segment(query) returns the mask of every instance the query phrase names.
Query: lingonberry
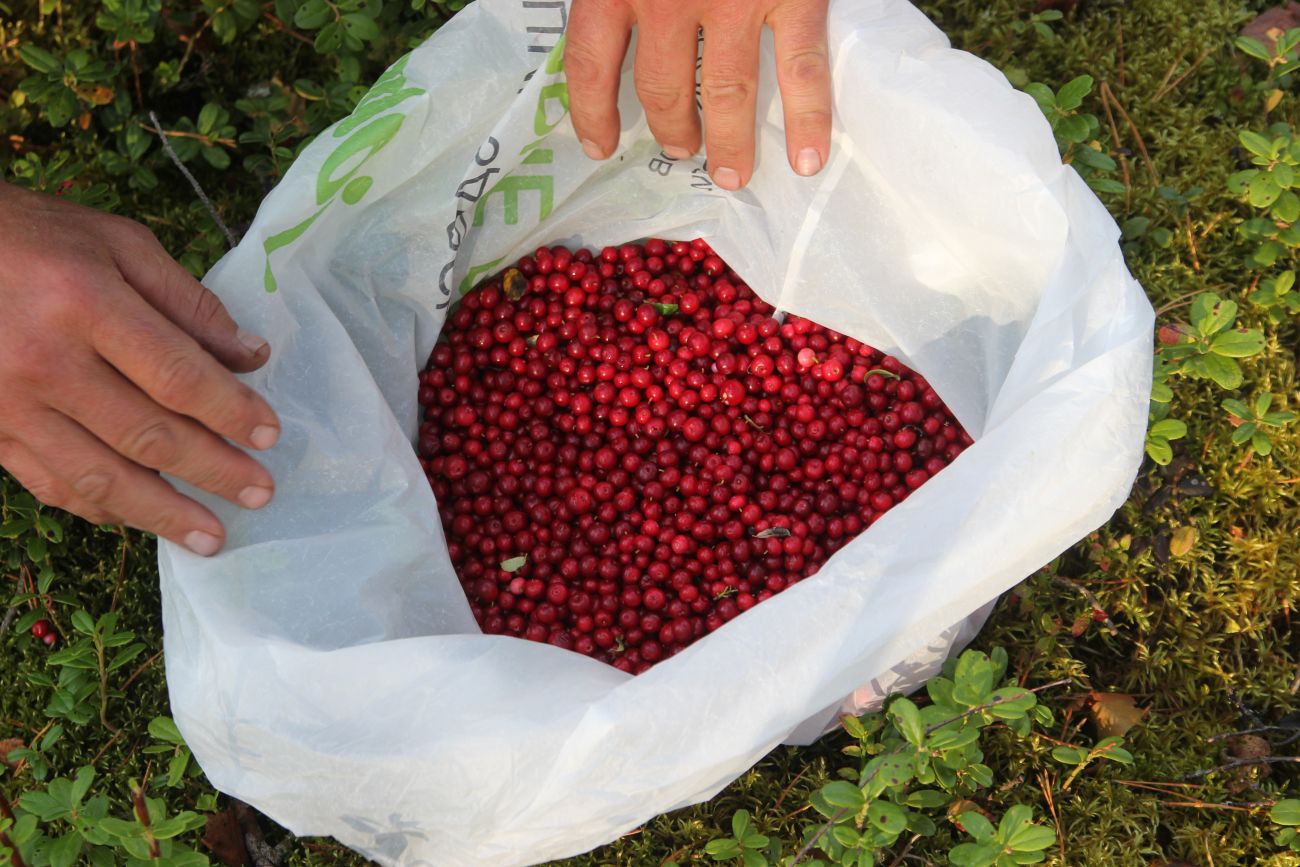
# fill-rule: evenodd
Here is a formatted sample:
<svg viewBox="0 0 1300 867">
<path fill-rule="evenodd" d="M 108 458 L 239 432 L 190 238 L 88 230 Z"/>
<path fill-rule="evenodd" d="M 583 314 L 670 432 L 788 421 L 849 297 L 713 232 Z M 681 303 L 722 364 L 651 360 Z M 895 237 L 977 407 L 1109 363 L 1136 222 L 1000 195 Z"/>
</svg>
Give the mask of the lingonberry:
<svg viewBox="0 0 1300 867">
<path fill-rule="evenodd" d="M 417 440 L 420 463 L 438 500 L 450 558 L 483 631 L 542 641 L 602 660 L 634 675 L 672 655 L 755 605 L 815 572 L 829 556 L 958 456 L 971 441 L 927 382 L 896 359 L 802 317 L 788 316 L 784 323 L 705 243 L 652 240 L 594 251 L 541 247 L 515 264 L 527 279 L 522 296 L 508 297 L 499 278 L 461 299 L 419 380 L 417 398 L 426 411 Z M 58 640 L 49 621 L 38 621 L 32 634 L 51 645 Z"/>
</svg>

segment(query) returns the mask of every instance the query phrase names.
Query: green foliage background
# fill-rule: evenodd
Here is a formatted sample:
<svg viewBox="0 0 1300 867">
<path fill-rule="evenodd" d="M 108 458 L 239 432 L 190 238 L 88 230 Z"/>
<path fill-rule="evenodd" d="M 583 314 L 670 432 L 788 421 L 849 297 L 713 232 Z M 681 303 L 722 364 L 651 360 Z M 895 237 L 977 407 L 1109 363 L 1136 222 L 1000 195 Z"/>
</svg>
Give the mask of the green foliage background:
<svg viewBox="0 0 1300 867">
<path fill-rule="evenodd" d="M 1195 333 L 1194 298 L 1206 292 L 1237 305 L 1235 326 L 1259 332 L 1260 352 L 1236 359 L 1242 383 L 1228 389 L 1170 356 L 1169 393 L 1152 408 L 1169 437 L 1155 448 L 1129 502 L 1108 524 L 1004 598 L 977 645 L 1007 649 L 1011 674 L 1028 686 L 1070 677 L 1072 685 L 1040 696 L 1060 722 L 1055 741 L 1097 740 L 1087 703 L 1088 691 L 1130 693 L 1149 713 L 1125 738 L 1137 764 L 1090 766 L 1066 791 L 1050 738 L 994 728 L 982 744 L 995 779 L 976 804 L 996 815 L 1022 802 L 1041 820 L 1059 819 L 1060 845 L 1048 851 L 1049 863 L 1109 866 L 1182 861 L 1203 866 L 1298 864 L 1275 840 L 1266 805 L 1299 789 L 1292 764 L 1184 779 L 1224 762 L 1224 732 L 1265 725 L 1295 726 L 1298 643 L 1291 624 L 1300 575 L 1300 436 L 1294 424 L 1269 429 L 1271 455 L 1233 441 L 1234 421 L 1270 393 L 1274 412 L 1297 410 L 1297 309 L 1262 292 L 1294 265 L 1295 247 L 1284 245 L 1263 262 L 1248 220 L 1279 213 L 1228 182 L 1253 161 L 1239 133 L 1286 135 L 1268 126 L 1300 121 L 1300 101 L 1286 63 L 1270 69 L 1233 48 L 1233 38 L 1263 2 L 1155 0 L 1033 4 L 1019 0 L 932 0 L 922 5 L 958 45 L 998 64 L 1018 86 L 1047 81 L 1054 90 L 1085 73 L 1098 83 L 1076 112 L 1096 122 L 1054 120 L 1065 155 L 1084 172 L 1123 227 L 1129 264 L 1174 335 Z M 251 221 L 259 201 L 311 137 L 348 111 L 383 67 L 435 29 L 460 4 L 394 0 L 176 0 L 112 0 L 102 3 L 0 0 L 0 168 L 3 179 L 127 215 L 144 222 L 197 275 L 224 251 L 225 240 L 157 143 L 150 111 L 236 233 Z M 148 724 L 167 712 L 155 567 L 150 539 L 46 512 L 46 521 L 0 537 L 0 573 L 18 600 L 0 640 L 0 736 L 30 743 L 57 722 L 67 731 L 42 754 L 51 774 L 68 776 L 85 764 L 99 771 L 90 791 L 117 817 L 132 814 L 131 781 L 149 777 L 148 790 L 172 812 L 224 807 L 191 767 L 170 785 L 165 768 L 178 752 Z M 709 862 L 704 845 L 731 832 L 733 813 L 744 808 L 762 834 L 794 840 L 811 820 L 807 800 L 843 763 L 847 736 L 834 736 L 809 749 L 779 749 L 708 804 L 671 814 L 571 865 Z M 99 615 L 113 610 L 143 648 L 109 681 L 102 712 L 65 717 L 50 652 L 21 628 L 42 610 L 67 637 L 78 608 Z M 360 860 L 327 841 L 291 841 L 286 858 L 293 864 L 354 864 Z M 943 863 L 960 834 L 948 824 L 893 863 Z M 24 503 L 15 483 L 0 475 L 0 526 L 23 520 Z M 29 764 L 0 774 L 4 799 L 41 788 Z M 1035 7 L 1066 9 L 1064 17 L 1033 15 Z M 1295 745 L 1277 745 L 1275 756 L 1295 755 Z M 32 599 L 22 593 L 40 583 L 47 592 Z M 1110 621 L 1102 623 L 1085 588 Z M 194 831 L 177 839 L 197 847 Z"/>
</svg>

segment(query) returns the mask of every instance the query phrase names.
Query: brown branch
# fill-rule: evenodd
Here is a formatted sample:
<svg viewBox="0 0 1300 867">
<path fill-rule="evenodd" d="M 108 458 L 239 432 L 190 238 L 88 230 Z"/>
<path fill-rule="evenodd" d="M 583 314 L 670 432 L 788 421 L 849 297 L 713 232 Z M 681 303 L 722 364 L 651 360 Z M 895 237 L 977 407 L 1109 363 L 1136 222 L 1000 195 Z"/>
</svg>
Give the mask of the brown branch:
<svg viewBox="0 0 1300 867">
<path fill-rule="evenodd" d="M 154 662 L 163 654 L 163 650 L 161 648 L 140 665 L 124 683 L 121 689 L 124 691 Z"/>
<path fill-rule="evenodd" d="M 920 834 L 913 834 L 913 835 L 902 851 L 891 863 L 888 867 L 899 867 L 907 857 L 914 845 L 920 837 Z"/>
<path fill-rule="evenodd" d="M 263 9 L 263 17 L 269 21 L 281 32 L 301 42 L 314 47 L 315 43 L 312 39 L 290 28 L 268 9 Z"/>
<path fill-rule="evenodd" d="M 1113 145 L 1119 158 L 1125 190 L 1125 211 L 1131 210 L 1132 195 L 1131 174 L 1128 163 L 1127 157 L 1123 152 L 1122 142 L 1115 119 L 1114 114 L 1108 101 L 1103 96 L 1102 105 L 1108 121 Z"/>
<path fill-rule="evenodd" d="M 1054 824 L 1057 829 L 1057 841 L 1060 848 L 1061 860 L 1065 862 L 1064 836 L 1060 833 L 1061 824 L 1051 792 L 1046 770 L 1039 772 L 1039 783 Z"/>
<path fill-rule="evenodd" d="M 1257 765 L 1296 763 L 1300 763 L 1300 756 L 1260 756 L 1262 757 L 1237 759 L 1216 767 L 1197 771 L 1184 775 L 1183 780 L 1200 779 L 1212 773 Z"/>
<path fill-rule="evenodd" d="M 1136 140 L 1140 152 L 1145 162 L 1151 180 L 1154 185 L 1159 186 L 1160 182 L 1151 158 L 1139 129 L 1125 108 L 1115 95 L 1108 82 L 1103 81 L 1099 87 L 1104 99 L 1109 99 L 1126 123 Z"/>
<path fill-rule="evenodd" d="M 1200 55 L 1185 72 L 1172 82 L 1162 85 L 1152 97 L 1150 102 L 1153 104 L 1161 100 L 1167 95 L 1178 88 L 1189 76 L 1205 62 L 1218 46 L 1213 46 Z"/>
</svg>

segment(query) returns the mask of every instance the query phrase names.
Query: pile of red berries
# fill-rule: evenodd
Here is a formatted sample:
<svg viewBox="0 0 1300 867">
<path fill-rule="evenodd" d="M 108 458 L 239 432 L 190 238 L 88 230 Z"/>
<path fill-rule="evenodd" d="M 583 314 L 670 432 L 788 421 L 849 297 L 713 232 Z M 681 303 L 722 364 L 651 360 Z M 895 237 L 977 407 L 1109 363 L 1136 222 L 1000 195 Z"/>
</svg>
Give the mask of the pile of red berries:
<svg viewBox="0 0 1300 867">
<path fill-rule="evenodd" d="M 419 400 L 426 410 L 418 441 L 420 460 L 436 496 L 452 562 L 484 632 L 550 642 L 637 674 L 820 568 L 830 556 L 954 459 L 972 441 L 925 380 L 896 359 L 808 320 L 788 314 L 783 321 L 702 240 L 675 243 L 654 239 L 599 251 L 542 248 L 461 300 L 420 378 Z"/>
</svg>

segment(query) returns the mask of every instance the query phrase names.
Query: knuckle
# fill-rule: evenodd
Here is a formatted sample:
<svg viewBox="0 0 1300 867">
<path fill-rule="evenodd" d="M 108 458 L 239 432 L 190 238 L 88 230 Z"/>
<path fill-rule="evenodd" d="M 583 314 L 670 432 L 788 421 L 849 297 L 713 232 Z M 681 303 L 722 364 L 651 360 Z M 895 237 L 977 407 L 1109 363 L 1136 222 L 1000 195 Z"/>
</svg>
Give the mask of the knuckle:
<svg viewBox="0 0 1300 867">
<path fill-rule="evenodd" d="M 153 232 L 141 223 L 124 217 L 114 216 L 111 223 L 113 230 L 121 240 L 131 245 L 143 246 L 151 248 L 157 246 L 158 242 Z"/>
<path fill-rule="evenodd" d="M 752 85 L 740 78 L 721 78 L 716 80 L 703 82 L 702 91 L 702 98 L 707 108 L 726 113 L 739 111 L 748 104 L 753 93 Z"/>
<path fill-rule="evenodd" d="M 807 133 L 818 133 L 829 129 L 832 125 L 832 112 L 828 109 L 819 108 L 801 110 L 793 113 L 787 125 L 791 129 Z"/>
<path fill-rule="evenodd" d="M 86 504 L 68 510 L 78 515 L 88 522 L 95 525 L 114 524 L 119 523 L 119 519 L 111 513 L 101 508 Z"/>
<path fill-rule="evenodd" d="M 200 386 L 202 379 L 202 373 L 198 364 L 189 353 L 176 351 L 166 356 L 160 361 L 155 373 L 155 381 L 159 399 L 168 404 L 189 403 Z"/>
<path fill-rule="evenodd" d="M 226 318 L 226 311 L 224 306 L 216 295 L 211 290 L 200 285 L 194 301 L 194 315 L 195 321 L 203 325 L 209 325 L 223 322 Z"/>
<path fill-rule="evenodd" d="M 116 488 L 116 481 L 115 474 L 106 468 L 98 467 L 94 467 L 78 474 L 72 484 L 73 491 L 82 499 L 92 504 L 102 505 L 110 500 Z"/>
<path fill-rule="evenodd" d="M 594 82 L 600 78 L 604 68 L 587 41 L 573 41 L 566 43 L 564 62 L 566 76 L 572 88 L 574 83 L 581 85 Z"/>
<path fill-rule="evenodd" d="M 158 420 L 147 424 L 129 435 L 124 445 L 123 453 L 129 458 L 137 463 L 156 469 L 165 469 L 174 465 L 180 454 L 177 434 L 173 426 L 165 420 Z"/>
<path fill-rule="evenodd" d="M 782 76 L 787 83 L 797 88 L 807 88 L 820 87 L 829 80 L 829 69 L 828 56 L 825 49 L 818 47 L 791 51 L 781 59 Z"/>
<path fill-rule="evenodd" d="M 661 115 L 679 113 L 693 95 L 693 90 L 667 80 L 651 76 L 638 79 L 637 88 L 638 97 L 647 112 Z"/>
</svg>

